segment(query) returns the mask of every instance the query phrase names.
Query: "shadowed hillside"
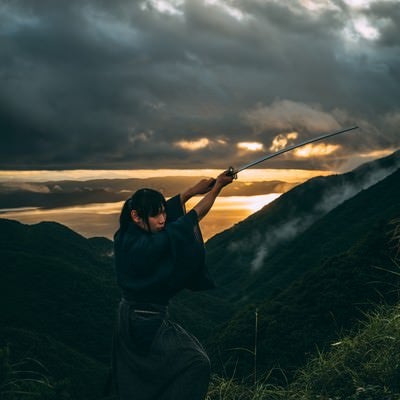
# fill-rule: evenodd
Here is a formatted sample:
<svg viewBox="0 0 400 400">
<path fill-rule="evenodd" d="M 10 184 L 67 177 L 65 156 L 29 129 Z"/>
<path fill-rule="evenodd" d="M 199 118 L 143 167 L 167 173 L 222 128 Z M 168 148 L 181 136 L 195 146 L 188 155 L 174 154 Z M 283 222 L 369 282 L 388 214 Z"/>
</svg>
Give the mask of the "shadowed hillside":
<svg viewBox="0 0 400 400">
<path fill-rule="evenodd" d="M 264 282 L 273 276 L 279 278 L 288 272 L 288 268 L 284 267 L 290 258 L 292 263 L 300 256 L 308 254 L 308 250 L 303 252 L 303 244 L 294 252 L 286 256 L 286 249 L 293 246 L 291 241 L 304 232 L 333 209 L 362 191 L 373 185 L 392 173 L 400 166 L 400 151 L 388 157 L 365 164 L 346 174 L 314 178 L 285 193 L 276 200 L 238 224 L 210 239 L 207 243 L 207 259 L 211 269 L 220 287 L 216 294 L 238 302 L 244 295 L 246 300 L 249 295 L 248 288 L 244 293 L 241 289 L 254 282 L 257 286 L 260 280 Z M 321 258 L 331 256 L 346 249 L 346 246 L 330 249 L 326 247 L 332 238 L 324 240 L 323 245 L 319 246 L 319 251 L 312 253 L 312 262 L 316 265 L 320 262 Z M 363 215 L 360 208 L 354 215 L 358 221 L 356 225 L 363 229 L 363 221 L 368 219 L 370 215 Z M 346 232 L 346 221 L 342 221 L 342 227 Z M 338 234 L 339 241 L 342 235 Z M 329 236 L 329 230 L 325 235 Z"/>
<path fill-rule="evenodd" d="M 93 249 L 91 242 L 67 228 L 55 223 L 42 223 L 30 226 L 24 225 L 14 221 L 0 220 L 0 246 L 1 272 L 0 291 L 1 295 L 0 316 L 2 326 L 26 329 L 45 334 L 50 334 L 56 339 L 101 361 L 108 361 L 109 354 L 105 353 L 105 349 L 109 349 L 113 322 L 110 318 L 114 313 L 119 295 L 114 281 L 113 264 L 112 258 L 100 255 Z M 96 335 L 99 330 L 105 334 Z"/>
<path fill-rule="evenodd" d="M 400 215 L 400 169 L 380 182 L 343 203 L 313 224 L 304 232 L 267 258 L 263 267 L 252 275 L 245 286 L 241 281 L 242 294 L 236 315 L 216 332 L 209 343 L 214 353 L 223 353 L 222 362 L 240 360 L 236 371 L 245 377 L 252 372 L 252 356 L 245 352 L 233 353 L 228 349 L 250 347 L 254 344 L 254 310 L 259 307 L 259 360 L 261 371 L 279 366 L 289 373 L 305 361 L 307 355 L 326 345 L 343 330 L 347 330 L 374 304 L 381 301 L 391 303 L 397 301 L 397 291 L 393 291 L 393 285 L 397 286 L 398 277 L 375 267 L 390 269 L 393 265 L 389 247 L 391 229 L 389 222 Z"/>
</svg>

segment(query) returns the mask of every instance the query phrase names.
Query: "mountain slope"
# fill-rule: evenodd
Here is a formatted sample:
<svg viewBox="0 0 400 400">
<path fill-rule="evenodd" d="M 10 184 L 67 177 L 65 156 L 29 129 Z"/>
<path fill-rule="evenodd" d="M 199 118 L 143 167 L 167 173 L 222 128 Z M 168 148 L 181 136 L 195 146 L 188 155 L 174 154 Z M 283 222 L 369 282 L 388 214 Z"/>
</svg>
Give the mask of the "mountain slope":
<svg viewBox="0 0 400 400">
<path fill-rule="evenodd" d="M 254 310 L 259 306 L 259 360 L 261 369 L 266 370 L 279 366 L 290 373 L 305 361 L 306 354 L 314 352 L 317 346 L 322 349 L 342 330 L 347 329 L 377 302 L 383 301 L 391 303 L 397 300 L 397 292 L 392 289 L 398 287 L 398 275 L 388 273 L 374 267 L 390 269 L 393 264 L 389 247 L 390 233 L 390 221 L 400 215 L 400 169 L 387 178 L 343 203 L 318 221 L 297 238 L 291 241 L 289 246 L 266 260 L 267 265 L 254 274 L 252 283 L 242 292 L 248 295 L 235 316 L 216 331 L 209 344 L 214 353 L 221 353 L 223 361 L 240 359 L 237 371 L 246 377 L 252 369 L 252 358 L 244 354 L 233 354 L 227 349 L 249 347 L 254 343 Z"/>
<path fill-rule="evenodd" d="M 207 242 L 207 260 L 211 271 L 220 286 L 216 294 L 232 301 L 239 301 L 242 296 L 248 297 L 248 290 L 245 294 L 240 289 L 253 282 L 270 278 L 258 275 L 258 271 L 271 269 L 270 276 L 280 276 L 283 259 L 280 251 L 286 248 L 291 241 L 339 205 L 394 172 L 400 165 L 400 150 L 390 156 L 365 164 L 346 174 L 314 178 L 285 193 L 275 201 L 269 204 L 259 211 L 233 227 L 215 236 Z M 300 249 L 292 257 L 296 257 L 304 253 Z M 325 246 L 320 251 L 319 257 L 324 256 Z M 325 256 L 333 255 L 328 252 Z M 270 261 L 276 258 L 276 262 Z"/>
<path fill-rule="evenodd" d="M 255 298 L 265 297 L 264 292 L 284 288 L 288 281 L 292 280 L 306 270 L 310 270 L 322 262 L 326 258 L 348 250 L 364 233 L 381 220 L 390 220 L 400 215 L 400 170 L 368 189 L 362 191 L 357 195 L 336 208 L 315 223 L 305 232 L 300 236 L 291 241 L 289 246 L 283 246 L 269 258 L 265 260 L 263 266 L 251 277 L 249 286 L 243 291 L 246 293 L 251 292 Z M 260 280 L 266 284 L 261 288 L 259 284 Z"/>
<path fill-rule="evenodd" d="M 13 221 L 0 220 L 0 271 L 2 279 L 0 281 L 0 326 L 24 329 L 43 334 L 47 334 L 84 354 L 104 362 L 108 362 L 115 311 L 119 296 L 114 277 L 112 258 L 95 253 L 89 241 L 64 226 L 54 223 L 45 223 L 29 226 Z"/>
</svg>

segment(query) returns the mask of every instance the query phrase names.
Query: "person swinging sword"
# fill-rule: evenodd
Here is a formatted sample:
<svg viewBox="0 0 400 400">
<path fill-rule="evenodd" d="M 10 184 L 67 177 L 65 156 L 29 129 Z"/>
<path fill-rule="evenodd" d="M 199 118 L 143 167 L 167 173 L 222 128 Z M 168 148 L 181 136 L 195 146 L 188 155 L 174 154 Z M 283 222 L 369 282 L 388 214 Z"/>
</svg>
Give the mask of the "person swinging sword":
<svg viewBox="0 0 400 400">
<path fill-rule="evenodd" d="M 198 223 L 210 210 L 224 187 L 230 184 L 239 172 L 300 146 L 340 134 L 358 128 L 354 127 L 318 137 L 269 155 L 237 169 L 231 167 L 215 178 L 203 179 L 192 187 L 166 201 L 163 195 L 156 190 L 144 188 L 137 191 L 124 203 L 119 220 L 120 226 L 114 236 L 114 247 L 117 282 L 122 292 L 122 298 L 118 308 L 116 325 L 113 340 L 112 368 L 115 387 L 121 400 L 204 400 L 207 393 L 210 376 L 210 360 L 204 348 L 196 338 L 179 325 L 168 318 L 168 306 L 170 299 L 185 288 L 195 291 L 207 290 L 215 286 L 206 268 L 204 243 Z M 185 213 L 185 204 L 192 196 L 205 195 L 189 212 Z"/>
</svg>

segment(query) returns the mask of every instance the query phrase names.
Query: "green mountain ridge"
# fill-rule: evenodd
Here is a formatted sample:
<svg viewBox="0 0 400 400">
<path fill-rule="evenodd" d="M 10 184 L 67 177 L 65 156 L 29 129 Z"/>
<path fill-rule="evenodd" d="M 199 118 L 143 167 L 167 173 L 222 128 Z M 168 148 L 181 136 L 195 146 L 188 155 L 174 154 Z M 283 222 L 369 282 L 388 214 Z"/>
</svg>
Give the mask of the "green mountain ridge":
<svg viewBox="0 0 400 400">
<path fill-rule="evenodd" d="M 252 368 L 251 356 L 242 353 L 233 355 L 228 349 L 250 347 L 254 342 L 254 311 L 257 306 L 260 310 L 260 327 L 259 352 L 261 369 L 266 370 L 278 367 L 286 370 L 289 374 L 304 363 L 307 354 L 325 346 L 342 330 L 347 329 L 378 301 L 394 303 L 398 295 L 392 296 L 392 284 L 397 284 L 397 276 L 384 273 L 374 267 L 390 268 L 393 259 L 388 250 L 389 239 L 386 234 L 390 221 L 400 216 L 400 169 L 388 177 L 341 204 L 316 222 L 304 232 L 290 242 L 290 246 L 282 247 L 264 262 L 268 264 L 252 276 L 250 283 L 241 281 L 241 293 L 238 297 L 240 301 L 236 302 L 237 312 L 230 320 L 214 330 L 214 334 L 208 341 L 213 354 L 223 354 L 221 363 L 231 363 L 242 376 L 248 376 Z"/>
<path fill-rule="evenodd" d="M 391 226 L 381 222 L 371 227 L 352 248 L 345 252 L 324 260 L 320 265 L 302 275 L 281 291 L 270 297 L 240 308 L 237 314 L 216 331 L 209 341 L 209 346 L 212 354 L 219 353 L 220 362 L 224 363 L 225 370 L 231 365 L 241 377 L 250 375 L 253 368 L 253 356 L 245 352 L 232 353 L 229 349 L 240 348 L 251 348 L 254 343 L 254 310 L 258 308 L 258 362 L 260 371 L 268 371 L 274 368 L 282 368 L 289 377 L 318 349 L 325 349 L 340 336 L 349 330 L 380 302 L 394 304 L 399 300 L 398 293 L 394 288 L 399 287 L 400 280 L 393 265 L 393 255 L 389 249 L 390 236 L 388 232 Z"/>
<path fill-rule="evenodd" d="M 281 250 L 289 246 L 290 242 L 300 235 L 330 211 L 366 188 L 394 172 L 400 165 L 400 150 L 387 157 L 363 165 L 352 171 L 345 174 L 313 178 L 285 193 L 277 199 L 235 226 L 211 238 L 207 243 L 207 261 L 221 289 L 216 294 L 237 302 L 243 294 L 239 294 L 237 283 L 243 288 L 260 279 L 260 274 L 251 267 L 257 253 L 264 244 L 266 248 L 270 241 L 274 242 L 269 254 L 265 255 L 256 270 L 263 271 L 267 269 L 271 259 L 275 257 L 280 258 Z M 325 203 L 332 193 L 339 193 L 329 207 L 320 205 Z"/>
<path fill-rule="evenodd" d="M 301 266 L 307 266 L 307 269 L 311 269 L 323 262 L 324 258 L 330 257 L 348 250 L 352 244 L 357 242 L 361 236 L 375 224 L 382 220 L 388 221 L 400 215 L 400 186 L 396 183 L 400 182 L 400 171 L 397 171 L 387 178 L 368 189 L 361 192 L 334 209 L 315 223 L 300 236 L 294 239 L 286 249 L 281 249 L 264 262 L 267 268 L 260 268 L 259 272 L 252 277 L 252 281 L 246 289 L 253 292 L 254 296 L 259 298 L 262 294 L 258 293 L 257 283 L 260 279 L 270 281 L 270 289 L 283 287 L 282 282 L 288 274 L 294 277 L 302 272 Z M 285 272 L 278 277 L 275 272 L 279 270 L 281 265 L 285 265 Z"/>
<path fill-rule="evenodd" d="M 89 240 L 72 230 L 61 224 L 54 222 L 42 222 L 31 225 L 26 225 L 13 220 L 0 219 L 0 250 L 16 251 L 20 251 L 32 254 L 58 258 L 80 265 L 85 264 L 87 268 L 91 268 L 92 264 L 95 263 L 102 265 L 106 268 L 113 265 L 110 259 L 96 252 L 96 240 L 99 244 L 99 239 L 91 239 Z M 107 238 L 100 239 L 103 243 Z"/>
</svg>

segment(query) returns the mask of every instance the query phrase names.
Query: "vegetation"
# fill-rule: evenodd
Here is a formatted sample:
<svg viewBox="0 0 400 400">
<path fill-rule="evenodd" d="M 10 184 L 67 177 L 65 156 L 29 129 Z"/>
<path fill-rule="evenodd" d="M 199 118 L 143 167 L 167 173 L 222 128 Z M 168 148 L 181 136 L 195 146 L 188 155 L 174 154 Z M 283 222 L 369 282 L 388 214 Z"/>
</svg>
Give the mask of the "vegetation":
<svg viewBox="0 0 400 400">
<path fill-rule="evenodd" d="M 15 382 L 20 389 L 25 387 L 26 391 L 45 393 L 49 396 L 54 393 L 58 393 L 63 400 L 60 393 L 64 393 L 65 398 L 76 400 L 102 399 L 109 367 L 56 340 L 50 336 L 15 328 L 2 328 L 0 332 L 0 347 L 2 351 L 2 360 L 1 374 L 3 381 L 14 382 L 11 386 L 15 389 Z"/>
<path fill-rule="evenodd" d="M 394 398 L 400 398 L 400 354 L 398 350 L 400 345 L 400 305 L 392 307 L 383 307 L 369 315 L 358 334 L 343 339 L 333 344 L 334 349 L 326 354 L 322 353 L 310 361 L 305 368 L 300 371 L 297 379 L 292 386 L 292 390 L 302 392 L 305 398 L 314 398 L 318 394 L 327 398 L 372 398 L 380 400 Z"/>
<path fill-rule="evenodd" d="M 232 378 L 228 379 L 214 376 L 208 395 L 208 400 L 317 400 L 400 400 L 400 354 L 398 350 L 400 345 L 400 302 L 393 305 L 379 305 L 369 312 L 361 322 L 355 323 L 349 335 L 336 338 L 324 351 L 320 351 L 308 360 L 305 366 L 297 370 L 293 380 L 283 386 L 276 386 L 266 383 L 270 381 L 273 371 L 253 385 L 246 384 Z M 399 257 L 400 253 L 400 219 L 391 220 L 392 229 L 390 230 L 393 268 L 389 270 L 383 269 L 394 278 L 400 275 Z M 397 282 L 392 288 L 397 293 L 400 288 Z"/>
<path fill-rule="evenodd" d="M 287 389 L 269 384 L 262 383 L 251 385 L 241 383 L 232 378 L 230 379 L 225 379 L 215 375 L 212 378 L 206 400 L 282 400 L 287 399 Z"/>
<path fill-rule="evenodd" d="M 369 314 L 367 318 L 360 326 L 358 331 L 331 344 L 331 348 L 314 356 L 305 366 L 298 371 L 293 382 L 284 387 L 275 386 L 260 382 L 256 385 L 241 384 L 233 379 L 224 379 L 214 376 L 208 395 L 208 400 L 276 400 L 280 399 L 293 400 L 395 400 L 400 399 L 400 354 L 398 350 L 400 345 L 400 305 L 393 306 L 382 306 Z"/>
<path fill-rule="evenodd" d="M 66 389 L 67 381 L 62 381 L 56 382 L 47 377 L 48 372 L 45 366 L 35 359 L 27 358 L 21 360 L 13 363 L 10 358 L 10 348 L 7 346 L 0 349 L 0 398 L 4 400 L 19 400 L 28 399 L 55 400 L 67 400 L 71 398 Z"/>
<path fill-rule="evenodd" d="M 252 354 L 243 352 L 232 353 L 231 349 L 252 347 L 254 342 L 254 311 L 257 306 L 260 314 L 259 335 L 259 366 L 261 371 L 282 367 L 290 377 L 317 348 L 324 349 L 334 337 L 347 332 L 375 303 L 384 302 L 391 304 L 397 301 L 397 292 L 392 290 L 400 278 L 375 266 L 391 270 L 393 253 L 390 247 L 390 221 L 400 214 L 400 170 L 381 182 L 350 199 L 316 222 L 305 232 L 287 246 L 274 253 L 265 261 L 266 265 L 253 277 L 254 283 L 249 287 L 246 300 L 235 304 L 238 310 L 234 316 L 217 328 L 207 342 L 211 353 L 215 355 L 212 362 L 221 369 L 223 365 L 231 371 L 238 365 L 236 371 L 241 376 L 249 376 L 253 366 Z"/>
</svg>

